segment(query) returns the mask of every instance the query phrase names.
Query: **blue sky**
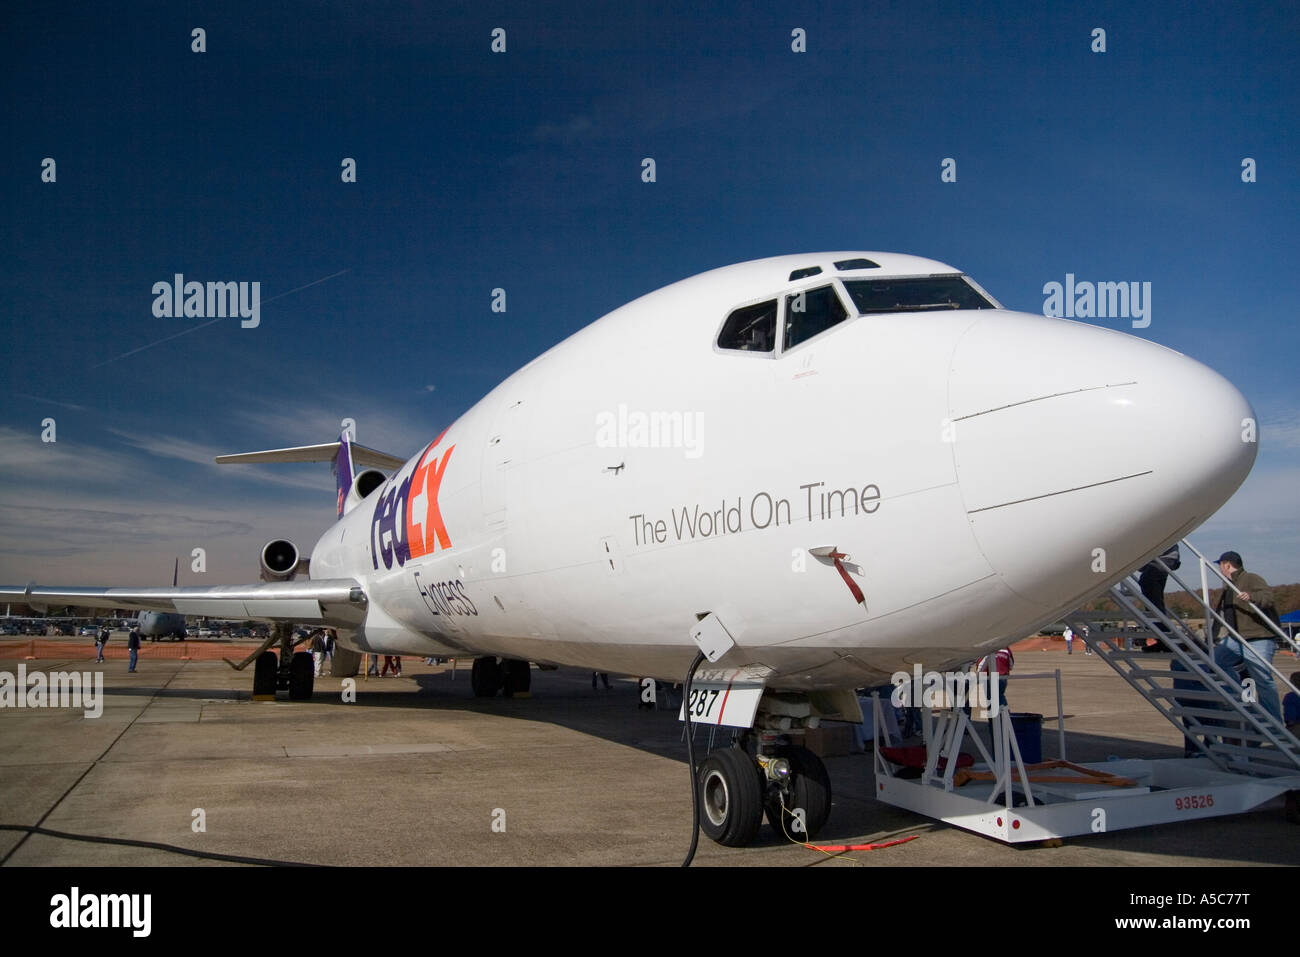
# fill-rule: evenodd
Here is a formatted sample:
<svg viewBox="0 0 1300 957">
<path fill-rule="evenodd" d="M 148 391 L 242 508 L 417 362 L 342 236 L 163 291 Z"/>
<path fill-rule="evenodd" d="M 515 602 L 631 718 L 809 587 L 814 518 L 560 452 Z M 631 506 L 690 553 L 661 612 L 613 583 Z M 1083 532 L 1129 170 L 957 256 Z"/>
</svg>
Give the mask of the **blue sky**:
<svg viewBox="0 0 1300 957">
<path fill-rule="evenodd" d="M 1044 284 L 1066 278 L 1152 283 L 1151 327 L 1092 320 L 1161 342 L 1211 365 L 1242 388 L 1261 417 L 1261 456 L 1247 485 L 1193 540 L 1210 552 L 1234 546 L 1270 581 L 1300 581 L 1300 403 L 1295 385 L 1300 207 L 1296 165 L 1300 14 L 1281 5 L 960 3 L 672 4 L 165 4 L 8 4 L 0 17 L 0 65 L 10 97 L 0 124 L 0 213 L 7 253 L 0 265 L 6 384 L 0 403 L 0 580 L 116 584 L 163 582 L 174 555 L 208 549 L 206 583 L 253 581 L 255 550 L 274 533 L 310 546 L 333 517 L 332 481 L 325 467 L 216 468 L 212 454 L 329 440 L 345 415 L 356 418 L 360 442 L 407 456 L 527 360 L 616 306 L 670 282 L 727 263 L 790 252 L 861 248 L 917 253 L 963 268 L 1009 307 L 1041 312 Z M 259 280 L 265 301 L 258 329 L 153 316 L 151 285 L 178 272 L 197 280 Z M 356 158 L 357 183 L 340 182 L 342 158 Z M 43 418 L 57 420 L 57 443 L 39 441 Z M 957 160 L 957 182 L 939 181 L 944 157 Z M 1242 158 L 1257 161 L 1257 183 L 1241 182 Z M 192 28 L 205 28 L 207 53 L 191 52 Z M 506 29 L 506 53 L 489 51 L 494 27 Z M 57 182 L 41 182 L 42 158 L 56 159 Z M 642 158 L 655 158 L 657 182 L 641 182 Z M 490 311 L 495 287 L 507 290 L 507 313 Z M 792 29 L 806 30 L 807 53 L 791 51 Z M 1106 29 L 1106 53 L 1091 52 L 1095 27 Z"/>
</svg>

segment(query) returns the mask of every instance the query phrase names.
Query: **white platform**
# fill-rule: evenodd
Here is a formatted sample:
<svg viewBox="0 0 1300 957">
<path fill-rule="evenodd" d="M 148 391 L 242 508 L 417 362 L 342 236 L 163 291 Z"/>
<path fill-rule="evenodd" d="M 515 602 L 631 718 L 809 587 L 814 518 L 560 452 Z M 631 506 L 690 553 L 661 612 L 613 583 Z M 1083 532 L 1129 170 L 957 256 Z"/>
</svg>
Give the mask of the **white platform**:
<svg viewBox="0 0 1300 957">
<path fill-rule="evenodd" d="M 875 791 L 877 800 L 1009 843 L 1040 841 L 1247 812 L 1299 786 L 1300 775 L 1260 778 L 1222 771 L 1206 758 L 1110 761 L 1077 766 L 1132 780 L 1132 786 L 1109 786 L 1079 773 L 1077 783 L 1037 782 L 1033 778 L 1076 776 L 1067 769 L 1026 770 L 1012 732 L 1009 714 L 996 723 L 991 755 L 963 713 L 926 713 L 927 766 L 919 778 L 902 778 L 880 750 L 885 741 L 878 729 L 875 738 Z M 984 760 L 964 770 L 992 775 L 994 780 L 971 780 L 959 785 L 960 771 L 955 766 L 940 768 L 940 760 L 958 752 L 967 736 Z M 874 702 L 877 729 L 881 728 L 879 699 Z"/>
</svg>

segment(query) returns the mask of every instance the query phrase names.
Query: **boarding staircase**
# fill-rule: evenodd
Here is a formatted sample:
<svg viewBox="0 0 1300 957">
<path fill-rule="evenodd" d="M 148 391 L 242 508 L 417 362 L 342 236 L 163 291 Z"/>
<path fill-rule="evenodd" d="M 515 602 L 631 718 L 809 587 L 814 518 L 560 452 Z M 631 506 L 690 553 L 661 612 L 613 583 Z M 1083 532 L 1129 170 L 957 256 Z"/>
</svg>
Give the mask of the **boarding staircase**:
<svg viewBox="0 0 1300 957">
<path fill-rule="evenodd" d="M 1142 594 L 1135 577 L 1129 576 L 1111 588 L 1109 595 L 1120 607 L 1120 618 L 1136 622 L 1138 631 L 1105 626 L 1117 617 L 1108 612 L 1076 612 L 1064 617 L 1079 637 L 1184 734 L 1190 743 L 1222 771 L 1261 777 L 1277 777 L 1300 774 L 1300 741 L 1272 714 L 1243 690 L 1236 677 L 1216 664 L 1210 640 L 1199 636 L 1175 615 L 1166 614 Z M 1212 608 L 1209 599 L 1210 572 L 1236 594 L 1240 591 L 1198 551 L 1185 540 L 1180 545 L 1199 560 L 1207 636 L 1235 637 L 1250 655 L 1252 647 Z M 1275 661 L 1271 666 L 1279 698 L 1294 689 Z M 1279 650 L 1287 647 L 1300 654 L 1300 646 L 1274 625 Z M 1190 594 L 1195 593 L 1173 569 L 1160 562 L 1172 580 Z M 1151 637 L 1160 642 L 1160 652 L 1142 650 Z"/>
</svg>

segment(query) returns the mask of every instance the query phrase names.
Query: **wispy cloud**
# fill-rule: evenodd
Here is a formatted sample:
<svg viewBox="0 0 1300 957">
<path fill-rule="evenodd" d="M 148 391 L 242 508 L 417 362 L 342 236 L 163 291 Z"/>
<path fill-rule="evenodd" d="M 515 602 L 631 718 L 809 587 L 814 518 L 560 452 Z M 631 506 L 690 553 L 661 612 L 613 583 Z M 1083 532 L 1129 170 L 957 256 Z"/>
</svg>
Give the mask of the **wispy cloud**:
<svg viewBox="0 0 1300 957">
<path fill-rule="evenodd" d="M 82 405 L 55 400 L 40 396 L 20 392 L 16 392 L 12 394 L 17 397 L 76 411 L 87 411 L 87 407 Z"/>
<path fill-rule="evenodd" d="M 243 409 L 238 414 L 261 438 L 265 448 L 317 443 L 336 439 L 342 430 L 342 419 L 349 418 L 355 422 L 356 442 L 402 457 L 413 455 L 449 423 L 416 419 L 408 412 L 400 411 L 371 399 L 351 398 L 329 403 L 313 400 L 302 400 L 289 404 L 268 402 Z"/>
<path fill-rule="evenodd" d="M 105 482 L 126 480 L 136 471 L 132 463 L 122 456 L 68 436 L 66 430 L 64 439 L 53 442 L 42 442 L 39 433 L 0 426 L 0 472 L 10 481 L 41 483 L 63 480 Z"/>
<path fill-rule="evenodd" d="M 1273 447 L 1293 450 L 1300 449 L 1300 410 L 1293 409 L 1288 411 L 1264 417 L 1260 426 L 1260 442 L 1266 447 Z"/>
<path fill-rule="evenodd" d="M 110 427 L 109 432 L 122 438 L 127 444 L 156 456 L 181 460 L 197 464 L 215 466 L 214 457 L 222 453 L 213 447 L 168 435 L 142 435 Z"/>
<path fill-rule="evenodd" d="M 142 435 L 113 428 L 109 430 L 131 446 L 156 457 L 179 460 L 202 466 L 221 473 L 224 477 L 257 482 L 265 484 L 318 491 L 332 487 L 333 482 L 324 466 L 315 466 L 313 470 L 293 465 L 258 466 L 254 465 L 220 465 L 215 462 L 215 456 L 228 452 L 245 450 L 228 449 L 207 445 L 170 435 Z"/>
<path fill-rule="evenodd" d="M 258 579 L 257 555 L 261 545 L 271 538 L 287 537 L 307 553 L 334 518 L 328 497 L 313 505 L 251 504 L 234 497 L 183 504 L 125 500 L 108 493 L 89 492 L 79 495 L 40 491 L 31 499 L 0 498 L 0 582 L 20 583 L 32 580 L 45 583 L 102 586 L 133 584 L 169 584 L 172 558 L 181 558 L 182 584 L 250 583 Z M 207 570 L 202 575 L 192 572 L 193 550 L 202 547 Z"/>
<path fill-rule="evenodd" d="M 135 508 L 71 507 L 46 504 L 37 513 L 27 505 L 0 504 L 0 522 L 6 529 L 5 551 L 15 552 L 13 537 L 40 535 L 39 551 L 44 551 L 46 546 L 92 547 L 96 544 L 110 543 L 119 546 L 177 539 L 225 537 L 252 533 L 255 527 L 246 521 L 233 519 L 228 511 L 212 512 L 172 508 L 161 510 Z"/>
<path fill-rule="evenodd" d="M 217 466 L 213 460 L 219 454 L 327 441 L 339 434 L 343 417 L 355 419 L 360 443 L 400 455 L 413 454 L 447 424 L 431 412 L 426 418 L 410 411 L 437 401 L 424 393 L 398 402 L 396 412 L 377 398 L 332 400 L 310 397 L 276 402 L 256 396 L 241 396 L 242 407 L 227 405 L 221 416 L 195 423 L 193 431 L 157 430 L 139 417 L 124 424 L 120 419 L 94 435 L 97 445 L 69 430 L 55 443 L 41 443 L 38 431 L 0 427 L 0 473 L 10 480 L 0 490 L 0 581 L 90 585 L 167 584 L 173 557 L 181 557 L 182 582 L 213 584 L 257 581 L 257 551 L 270 538 L 289 537 L 306 553 L 334 520 L 333 479 L 326 464 Z M 208 571 L 200 576 L 189 571 L 193 549 L 204 548 Z"/>
</svg>

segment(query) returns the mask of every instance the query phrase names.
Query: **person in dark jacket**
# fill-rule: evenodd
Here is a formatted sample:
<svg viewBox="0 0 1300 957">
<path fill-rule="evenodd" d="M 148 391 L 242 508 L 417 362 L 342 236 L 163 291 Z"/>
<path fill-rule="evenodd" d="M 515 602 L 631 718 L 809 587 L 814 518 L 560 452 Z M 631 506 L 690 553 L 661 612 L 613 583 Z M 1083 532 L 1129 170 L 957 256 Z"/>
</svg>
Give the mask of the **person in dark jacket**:
<svg viewBox="0 0 1300 957">
<path fill-rule="evenodd" d="M 95 645 L 97 656 L 96 663 L 103 663 L 104 659 L 103 654 L 104 648 L 110 637 L 110 633 L 109 628 L 105 624 L 98 634 Z"/>
<path fill-rule="evenodd" d="M 1177 570 L 1180 565 L 1180 547 L 1175 543 L 1157 558 L 1149 562 L 1140 569 L 1138 575 L 1139 586 L 1142 593 L 1164 616 L 1169 617 L 1164 596 L 1170 571 Z M 1169 650 L 1161 639 L 1149 645 L 1144 644 L 1142 651 L 1159 652 Z M 1157 621 L 1155 625 L 1157 632 L 1167 632 L 1168 628 L 1162 621 Z"/>
<path fill-rule="evenodd" d="M 1262 610 L 1273 609 L 1275 601 L 1273 591 L 1261 576 L 1245 571 L 1241 555 L 1234 551 L 1226 551 L 1218 559 L 1219 568 L 1240 593 L 1234 595 L 1231 588 L 1225 587 L 1216 609 L 1223 619 L 1245 639 L 1244 644 L 1231 634 L 1225 635 L 1221 643 L 1215 648 L 1214 661 L 1231 675 L 1242 664 L 1254 683 L 1258 703 L 1281 723 L 1283 717 L 1271 664 L 1277 647 L 1276 635 L 1266 617 L 1252 609 L 1252 604 Z"/>
<path fill-rule="evenodd" d="M 1165 604 L 1164 594 L 1170 571 L 1180 568 L 1180 547 L 1175 543 L 1157 558 L 1149 562 L 1139 570 L 1139 586 L 1143 595 L 1164 614 L 1168 617 L 1168 611 Z"/>
<path fill-rule="evenodd" d="M 136 666 L 139 652 L 141 645 L 141 634 L 138 627 L 133 627 L 128 636 L 129 666 L 128 672 L 132 673 L 136 671 Z"/>
<path fill-rule="evenodd" d="M 1293 734 L 1300 733 L 1300 694 L 1292 690 L 1286 694 L 1282 700 L 1283 719 L 1289 731 Z M 1300 688 L 1300 672 L 1293 672 L 1289 680 L 1294 687 Z"/>
</svg>

